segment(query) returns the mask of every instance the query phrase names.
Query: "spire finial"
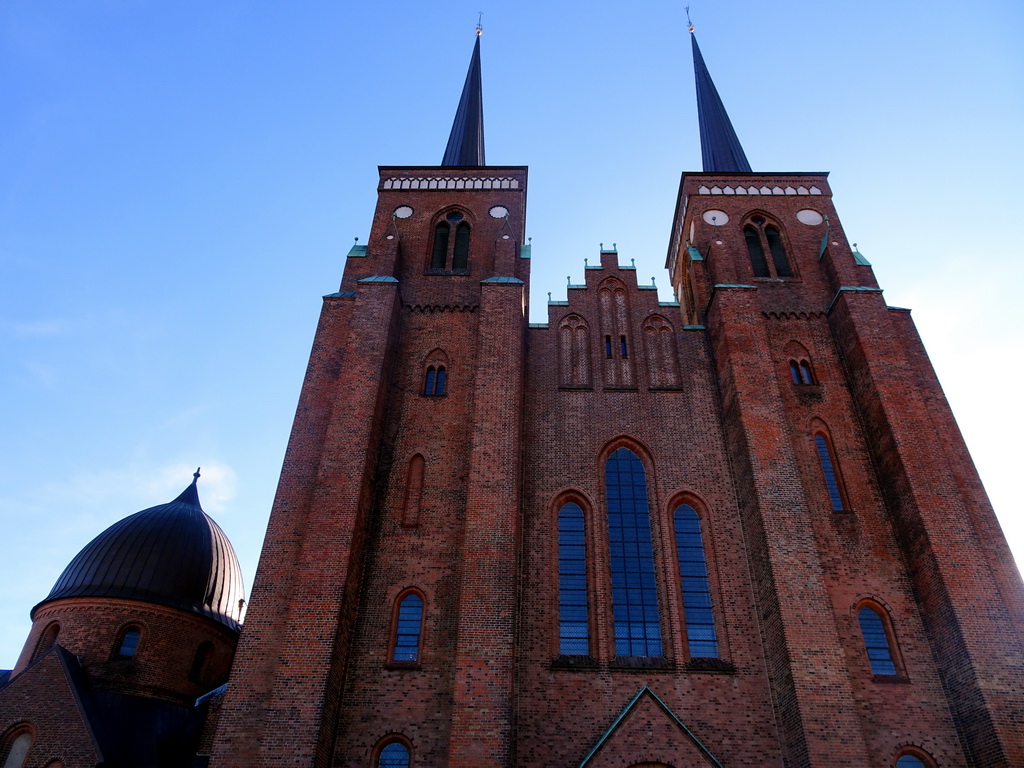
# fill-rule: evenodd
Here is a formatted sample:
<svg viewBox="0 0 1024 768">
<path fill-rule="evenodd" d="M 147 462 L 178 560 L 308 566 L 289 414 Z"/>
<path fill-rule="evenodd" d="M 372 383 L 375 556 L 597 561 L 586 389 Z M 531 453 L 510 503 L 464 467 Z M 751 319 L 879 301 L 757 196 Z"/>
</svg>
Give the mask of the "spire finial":
<svg viewBox="0 0 1024 768">
<path fill-rule="evenodd" d="M 485 166 L 485 162 L 480 49 L 480 37 L 483 27 L 478 22 L 476 39 L 467 75 L 441 166 Z"/>
<path fill-rule="evenodd" d="M 483 31 L 482 22 L 482 10 L 478 14 L 478 21 L 476 27 L 476 34 L 478 37 L 482 35 L 482 29 Z"/>
<path fill-rule="evenodd" d="M 197 483 L 197 482 L 201 475 L 200 476 L 200 471 L 201 467 L 197 467 L 196 471 L 193 475 L 193 484 Z"/>
<path fill-rule="evenodd" d="M 687 19 L 688 29 L 691 34 L 694 34 L 695 28 L 690 18 L 690 7 L 688 4 L 685 9 Z"/>
<path fill-rule="evenodd" d="M 704 172 L 733 173 L 750 173 L 751 168 L 705 63 L 691 25 L 691 41 L 695 78 L 702 157 L 702 164 Z"/>
</svg>

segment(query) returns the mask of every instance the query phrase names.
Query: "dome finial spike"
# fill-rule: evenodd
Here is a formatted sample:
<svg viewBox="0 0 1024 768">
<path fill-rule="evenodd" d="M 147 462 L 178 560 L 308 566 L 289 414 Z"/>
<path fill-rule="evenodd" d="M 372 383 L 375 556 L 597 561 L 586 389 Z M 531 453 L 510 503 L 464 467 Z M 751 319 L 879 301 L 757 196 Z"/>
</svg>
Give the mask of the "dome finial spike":
<svg viewBox="0 0 1024 768">
<path fill-rule="evenodd" d="M 197 467 L 196 471 L 193 475 L 194 480 L 193 481 L 194 485 L 197 482 L 201 475 L 200 474 L 201 467 Z"/>
</svg>

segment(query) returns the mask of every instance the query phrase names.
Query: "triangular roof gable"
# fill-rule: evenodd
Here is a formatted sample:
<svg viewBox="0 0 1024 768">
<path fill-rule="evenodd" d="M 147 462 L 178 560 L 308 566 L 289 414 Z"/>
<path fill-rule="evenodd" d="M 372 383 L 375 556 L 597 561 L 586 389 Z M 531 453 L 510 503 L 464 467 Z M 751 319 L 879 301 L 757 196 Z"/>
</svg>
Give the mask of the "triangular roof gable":
<svg viewBox="0 0 1024 768">
<path fill-rule="evenodd" d="M 671 725 L 685 736 L 685 743 L 689 745 L 693 753 L 714 768 L 723 768 L 723 766 L 689 729 L 651 689 L 645 685 L 636 694 L 579 765 L 579 768 L 599 768 L 600 760 L 599 754 L 606 745 L 616 737 L 624 735 L 633 714 L 639 714 L 643 700 L 649 701 L 656 710 L 660 710 L 667 718 Z M 673 756 L 678 759 L 678 748 Z M 641 761 L 647 758 L 637 755 Z"/>
<path fill-rule="evenodd" d="M 105 757 L 94 732 L 87 693 L 84 689 L 80 667 L 75 657 L 59 645 L 55 645 L 0 689 L 0 729 L 20 721 L 32 723 L 35 733 L 32 754 L 48 753 L 58 742 L 65 765 L 92 765 L 103 762 Z"/>
</svg>

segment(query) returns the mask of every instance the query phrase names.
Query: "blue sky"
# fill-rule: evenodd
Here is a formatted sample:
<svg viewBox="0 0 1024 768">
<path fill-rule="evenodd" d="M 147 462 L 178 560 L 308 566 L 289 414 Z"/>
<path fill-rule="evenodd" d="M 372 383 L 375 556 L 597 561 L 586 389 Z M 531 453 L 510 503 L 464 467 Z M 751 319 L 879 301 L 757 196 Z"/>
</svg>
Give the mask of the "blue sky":
<svg viewBox="0 0 1024 768">
<path fill-rule="evenodd" d="M 544 321 L 547 291 L 557 300 L 603 243 L 617 242 L 623 263 L 635 258 L 640 280 L 668 287 L 664 258 L 680 171 L 701 168 L 688 39 L 682 5 L 544 2 L 192 2 L 6 0 L 0 11 L 0 346 L 0 531 L 0 668 L 12 667 L 29 629 L 28 615 L 79 548 L 118 518 L 175 497 L 202 464 L 201 498 L 235 544 L 250 586 L 323 293 L 336 290 L 352 238 L 366 239 L 375 200 L 376 166 L 439 163 L 468 63 L 477 11 L 484 11 L 483 68 L 488 161 L 530 165 L 528 232 L 533 238 L 532 321 Z M 1024 282 L 1018 189 L 1024 176 L 1024 57 L 1019 37 L 1024 11 L 1014 0 L 954 2 L 692 2 L 703 53 L 755 171 L 828 171 L 845 230 L 872 262 L 889 304 L 910 307 L 1017 556 L 1024 562 L 1024 528 L 1016 485 L 1024 320 L 1016 288 Z"/>
</svg>

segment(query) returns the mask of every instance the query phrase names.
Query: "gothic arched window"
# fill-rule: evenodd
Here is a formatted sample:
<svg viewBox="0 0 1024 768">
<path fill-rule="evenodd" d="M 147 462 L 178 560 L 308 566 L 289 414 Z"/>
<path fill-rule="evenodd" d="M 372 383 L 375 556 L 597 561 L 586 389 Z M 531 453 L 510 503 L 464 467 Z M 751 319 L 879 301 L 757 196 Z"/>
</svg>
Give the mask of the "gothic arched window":
<svg viewBox="0 0 1024 768">
<path fill-rule="evenodd" d="M 712 604 L 709 578 L 699 516 L 695 509 L 687 504 L 681 504 L 675 509 L 674 522 L 677 554 L 683 601 L 685 623 L 690 657 L 717 658 L 719 654 Z"/>
<path fill-rule="evenodd" d="M 444 395 L 446 390 L 446 368 L 442 365 L 428 367 L 425 375 L 423 395 Z"/>
<path fill-rule="evenodd" d="M 420 654 L 420 646 L 424 603 L 421 595 L 413 591 L 408 591 L 399 596 L 393 636 L 393 644 L 391 660 L 401 662 L 418 662 Z"/>
<path fill-rule="evenodd" d="M 819 431 L 814 437 L 820 464 L 833 511 L 844 511 L 843 496 L 839 476 L 837 471 L 831 446 L 827 437 Z"/>
<path fill-rule="evenodd" d="M 645 468 L 638 456 L 623 446 L 612 453 L 605 465 L 614 628 L 615 652 L 616 656 L 662 657 L 661 633 Z"/>
<path fill-rule="evenodd" d="M 814 380 L 810 365 L 807 360 L 790 360 L 789 366 L 792 380 L 794 384 L 813 384 Z"/>
<path fill-rule="evenodd" d="M 587 655 L 589 651 L 589 634 L 585 529 L 584 512 L 576 502 L 568 502 L 561 507 L 558 518 L 559 594 L 559 653 L 565 655 Z"/>
<path fill-rule="evenodd" d="M 858 620 L 873 675 L 892 677 L 897 675 L 897 668 L 890 636 L 884 616 L 886 612 L 881 607 L 870 604 L 864 604 L 857 611 Z"/>
<path fill-rule="evenodd" d="M 793 274 L 779 227 L 766 221 L 765 217 L 755 216 L 742 229 L 754 275 L 760 277 L 791 278 Z M 771 255 L 770 263 L 766 256 L 767 252 Z"/>
</svg>

